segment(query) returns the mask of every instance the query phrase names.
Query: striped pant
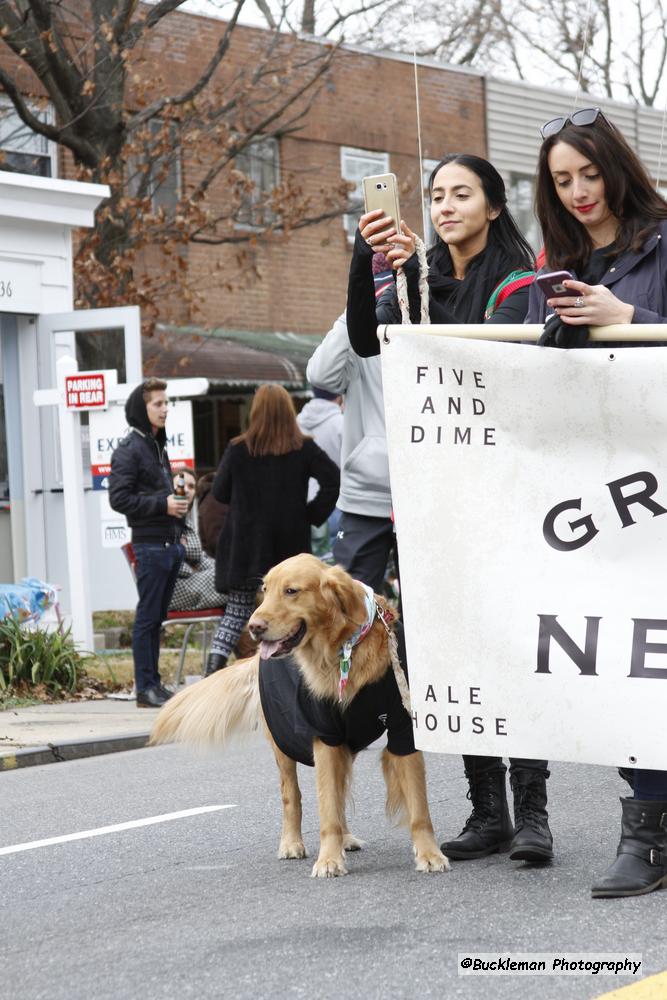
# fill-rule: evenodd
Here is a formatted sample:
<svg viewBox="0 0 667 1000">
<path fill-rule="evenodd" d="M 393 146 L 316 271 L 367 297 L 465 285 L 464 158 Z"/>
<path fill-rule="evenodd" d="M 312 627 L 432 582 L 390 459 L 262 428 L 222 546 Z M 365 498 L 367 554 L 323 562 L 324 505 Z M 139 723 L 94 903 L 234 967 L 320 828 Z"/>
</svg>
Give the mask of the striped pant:
<svg viewBox="0 0 667 1000">
<path fill-rule="evenodd" d="M 219 624 L 211 645 L 211 653 L 228 658 L 236 647 L 242 631 L 255 609 L 257 589 L 257 584 L 250 584 L 230 591 L 225 608 L 225 613 Z"/>
</svg>

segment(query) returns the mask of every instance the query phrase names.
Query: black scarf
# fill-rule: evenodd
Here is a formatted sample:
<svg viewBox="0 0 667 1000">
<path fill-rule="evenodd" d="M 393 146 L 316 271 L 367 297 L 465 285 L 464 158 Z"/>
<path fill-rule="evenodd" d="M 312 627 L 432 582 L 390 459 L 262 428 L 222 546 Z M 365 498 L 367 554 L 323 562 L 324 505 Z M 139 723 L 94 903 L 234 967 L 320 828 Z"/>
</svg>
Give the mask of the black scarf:
<svg viewBox="0 0 667 1000">
<path fill-rule="evenodd" d="M 464 279 L 459 280 L 454 277 L 450 253 L 445 243 L 438 236 L 436 244 L 428 251 L 429 272 L 428 279 L 431 296 L 430 313 L 432 322 L 480 323 L 484 321 L 484 312 L 489 299 L 498 284 L 514 270 L 524 269 L 524 265 L 511 259 L 503 247 L 496 243 L 490 229 L 488 246 L 469 262 Z"/>
</svg>

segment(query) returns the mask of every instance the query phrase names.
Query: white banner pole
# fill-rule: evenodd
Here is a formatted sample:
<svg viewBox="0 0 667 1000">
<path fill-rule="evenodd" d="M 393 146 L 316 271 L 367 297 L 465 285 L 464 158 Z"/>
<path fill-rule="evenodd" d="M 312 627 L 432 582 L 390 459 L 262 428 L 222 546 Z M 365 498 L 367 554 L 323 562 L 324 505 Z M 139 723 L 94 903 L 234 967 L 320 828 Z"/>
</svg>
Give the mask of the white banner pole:
<svg viewBox="0 0 667 1000">
<path fill-rule="evenodd" d="M 414 325 L 390 325 L 378 326 L 377 335 L 381 342 L 385 337 L 389 339 L 393 333 L 409 330 L 430 335 L 481 340 L 514 342 L 521 341 L 532 342 L 537 341 L 543 330 L 543 324 L 487 324 L 460 324 L 438 325 L 434 324 Z M 667 342 L 667 324 L 617 324 L 590 328 L 590 340 L 595 342 L 600 341 L 614 341 Z"/>
</svg>

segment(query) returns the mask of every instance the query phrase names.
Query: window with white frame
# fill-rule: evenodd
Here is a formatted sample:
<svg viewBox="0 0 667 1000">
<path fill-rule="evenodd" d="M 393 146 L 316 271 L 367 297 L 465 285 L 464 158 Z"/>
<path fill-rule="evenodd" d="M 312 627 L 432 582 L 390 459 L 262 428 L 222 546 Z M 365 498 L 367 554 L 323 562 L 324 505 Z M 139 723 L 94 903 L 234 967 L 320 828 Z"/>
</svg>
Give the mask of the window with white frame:
<svg viewBox="0 0 667 1000">
<path fill-rule="evenodd" d="M 536 252 L 541 248 L 542 240 L 539 225 L 534 212 L 535 181 L 534 176 L 511 173 L 508 194 L 508 206 L 520 230 L 532 248 Z"/>
<path fill-rule="evenodd" d="M 251 142 L 235 159 L 235 168 L 246 176 L 249 182 L 247 189 L 243 192 L 235 223 L 238 228 L 260 228 L 271 224 L 276 217 L 269 203 L 269 197 L 279 183 L 279 145 L 276 137 L 263 137 Z"/>
<path fill-rule="evenodd" d="M 153 213 L 161 208 L 167 213 L 173 212 L 180 198 L 181 190 L 180 145 L 176 132 L 175 126 L 165 129 L 165 123 L 156 118 L 148 124 L 148 134 L 142 138 L 137 138 L 134 149 L 128 157 L 127 164 L 127 187 L 131 197 L 150 198 Z"/>
<path fill-rule="evenodd" d="M 10 170 L 45 177 L 57 177 L 57 145 L 29 128 L 22 120 L 11 103 L 5 98 L 0 98 L 0 169 Z M 40 120 L 52 125 L 54 119 L 52 107 L 40 108 L 30 106 L 30 110 Z"/>
<path fill-rule="evenodd" d="M 363 214 L 363 196 L 362 181 L 364 177 L 387 173 L 389 169 L 389 154 L 348 147 L 341 147 L 341 174 L 344 180 L 354 185 L 354 189 L 349 192 L 349 201 L 360 204 L 357 214 L 344 214 L 343 219 L 343 224 L 349 240 L 353 242 L 360 215 Z"/>
</svg>

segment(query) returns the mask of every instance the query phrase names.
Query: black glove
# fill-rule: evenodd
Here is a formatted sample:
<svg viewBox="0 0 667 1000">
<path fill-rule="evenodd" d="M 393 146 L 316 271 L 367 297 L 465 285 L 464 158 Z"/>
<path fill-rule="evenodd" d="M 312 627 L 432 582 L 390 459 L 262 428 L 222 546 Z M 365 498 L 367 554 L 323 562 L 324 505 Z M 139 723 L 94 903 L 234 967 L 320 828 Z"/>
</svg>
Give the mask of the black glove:
<svg viewBox="0 0 667 1000">
<path fill-rule="evenodd" d="M 555 312 L 547 318 L 541 335 L 537 342 L 538 346 L 554 347 L 563 349 L 580 348 L 585 346 L 589 338 L 589 327 L 585 325 L 572 326 L 565 323 Z"/>
</svg>

